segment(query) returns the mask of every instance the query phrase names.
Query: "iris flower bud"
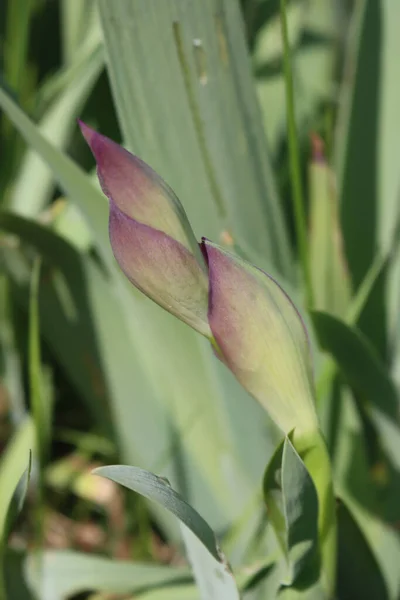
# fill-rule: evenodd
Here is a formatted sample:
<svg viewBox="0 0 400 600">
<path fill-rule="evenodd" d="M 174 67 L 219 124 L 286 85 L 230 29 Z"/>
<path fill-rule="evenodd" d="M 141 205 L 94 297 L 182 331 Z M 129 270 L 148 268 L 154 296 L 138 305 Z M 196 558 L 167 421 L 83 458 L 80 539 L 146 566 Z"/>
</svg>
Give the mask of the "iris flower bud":
<svg viewBox="0 0 400 600">
<path fill-rule="evenodd" d="M 163 180 L 144 162 L 111 140 L 80 122 L 81 130 L 96 160 L 98 177 L 103 191 L 109 200 L 110 209 L 109 224 L 110 241 L 114 255 L 121 269 L 132 283 L 145 294 L 168 311 L 207 337 L 211 336 L 207 318 L 208 289 L 207 268 L 184 210 L 175 194 Z"/>
</svg>

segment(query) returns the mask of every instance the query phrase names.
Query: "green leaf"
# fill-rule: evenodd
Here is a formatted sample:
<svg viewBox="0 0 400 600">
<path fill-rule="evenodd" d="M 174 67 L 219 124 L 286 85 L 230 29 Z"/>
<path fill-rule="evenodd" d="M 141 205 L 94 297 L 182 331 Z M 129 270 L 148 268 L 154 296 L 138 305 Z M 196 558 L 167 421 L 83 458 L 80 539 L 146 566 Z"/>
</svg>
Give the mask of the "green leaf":
<svg viewBox="0 0 400 600">
<path fill-rule="evenodd" d="M 337 593 L 339 598 L 352 598 L 361 597 L 366 600 L 373 600 L 380 599 L 385 600 L 389 598 L 387 587 L 378 563 L 364 535 L 357 522 L 344 502 L 340 501 L 337 511 L 338 521 L 338 574 Z"/>
<path fill-rule="evenodd" d="M 279 272 L 291 279 L 293 273 L 287 235 L 278 198 L 249 65 L 238 0 L 214 0 L 200 4 L 179 0 L 160 3 L 156 0 L 140 0 L 133 5 L 129 0 L 112 3 L 102 0 L 99 4 L 112 87 L 124 137 L 130 148 L 160 173 L 176 192 L 198 234 L 216 239 L 227 230 L 242 244 L 252 247 L 271 261 Z M 154 94 L 155 82 L 163 94 Z M 152 39 L 152 51 L 148 52 L 148 39 Z"/>
<path fill-rule="evenodd" d="M 400 540 L 397 531 L 381 519 L 380 514 L 382 510 L 382 499 L 381 494 L 377 495 L 368 460 L 369 449 L 360 415 L 356 408 L 353 396 L 347 386 L 341 386 L 341 395 L 336 398 L 340 408 L 338 418 L 333 424 L 339 433 L 334 449 L 335 491 L 338 497 L 344 500 L 347 506 L 357 523 L 380 567 L 391 599 L 397 600 L 400 588 L 400 574 L 397 566 L 400 560 Z M 377 506 L 379 511 L 378 515 L 374 512 Z"/>
<path fill-rule="evenodd" d="M 93 410 L 93 414 L 103 430 L 110 431 L 108 409 L 105 403 L 104 394 L 105 383 L 101 379 L 102 375 L 98 372 L 100 361 L 94 340 L 93 321 L 91 314 L 90 299 L 87 289 L 87 276 L 85 272 L 86 263 L 70 244 L 48 229 L 34 222 L 10 213 L 2 212 L 0 216 L 0 229 L 19 236 L 22 242 L 33 248 L 43 257 L 45 264 L 45 271 L 50 271 L 47 283 L 41 287 L 40 302 L 40 321 L 42 333 L 52 347 L 71 380 Z M 28 305 L 30 278 L 30 267 L 17 250 L 9 255 L 10 261 L 4 254 L 6 266 L 15 285 L 14 290 L 28 312 Z M 15 259 L 18 255 L 21 259 L 17 270 Z M 48 417 L 42 415 L 46 424 L 48 430 Z M 63 344 L 57 343 L 62 338 Z"/>
<path fill-rule="evenodd" d="M 315 310 L 322 310 L 340 316 L 344 316 L 349 306 L 351 289 L 344 253 L 343 243 L 338 215 L 338 207 L 335 186 L 334 175 L 320 150 L 316 146 L 314 150 L 315 155 L 309 167 L 310 224 L 309 233 L 309 245 L 314 304 Z M 322 144 L 322 141 L 315 140 L 314 144 Z"/>
<path fill-rule="evenodd" d="M 20 425 L 9 443 L 1 458 L 0 467 L 0 487 L 1 491 L 0 498 L 0 596 L 5 597 L 4 569 L 5 549 L 9 528 L 11 524 L 12 516 L 18 512 L 24 499 L 30 472 L 31 451 L 34 447 L 34 430 L 33 423 L 30 417 L 27 417 Z"/>
<path fill-rule="evenodd" d="M 225 558 L 218 546 L 213 532 L 204 519 L 176 492 L 172 489 L 166 480 L 153 474 L 136 467 L 122 466 L 109 466 L 95 469 L 93 473 L 110 479 L 142 495 L 148 499 L 160 504 L 181 520 L 183 531 L 183 536 L 194 571 L 195 576 L 203 600 L 240 600 L 236 585 Z"/>
<path fill-rule="evenodd" d="M 287 562 L 287 572 L 282 582 L 285 586 L 292 586 L 308 569 L 315 578 L 315 567 L 318 572 L 318 502 L 317 493 L 313 482 L 304 464 L 287 436 L 277 449 L 266 470 L 263 485 L 268 514 Z"/>
<path fill-rule="evenodd" d="M 400 422 L 398 412 L 398 395 L 395 386 L 382 362 L 371 344 L 360 331 L 352 328 L 333 316 L 320 312 L 313 312 L 312 316 L 319 341 L 323 349 L 332 355 L 350 385 L 357 393 L 361 394 L 366 404 L 367 413 L 371 418 L 381 435 L 381 442 L 397 469 L 400 469 Z"/>
<path fill-rule="evenodd" d="M 156 590 L 152 590 L 144 593 L 137 596 L 138 600 L 200 600 L 200 595 L 198 591 L 195 586 L 181 585 L 183 586 L 173 586 Z M 131 598 L 126 599 L 129 600 L 135 600 L 137 599 Z"/>
<path fill-rule="evenodd" d="M 335 40 L 338 33 L 339 20 L 335 13 L 336 6 L 328 0 L 313 0 L 306 2 L 288 2 L 287 13 L 290 45 L 291 49 L 296 99 L 296 119 L 302 136 L 308 134 L 311 121 L 320 102 L 332 96 L 332 70 L 335 59 Z M 279 146 L 286 134 L 285 101 L 285 84 L 283 75 L 281 23 L 278 8 L 275 14 L 264 22 L 257 36 L 253 53 L 253 59 L 257 91 L 259 96 L 268 142 L 274 157 L 279 151 Z M 279 7 L 279 2 L 254 2 L 254 7 L 248 11 L 271 10 L 269 6 Z"/>
<path fill-rule="evenodd" d="M 75 200 L 80 199 L 80 206 L 94 234 L 94 238 L 101 255 L 105 260 L 107 264 L 111 264 L 111 253 L 108 242 L 107 216 L 108 212 L 106 200 L 99 190 L 94 187 L 85 173 L 70 159 L 58 149 L 53 146 L 40 132 L 37 127 L 16 104 L 0 84 L 0 105 L 27 143 L 31 145 L 50 168 L 53 174 L 66 194 Z"/>
<path fill-rule="evenodd" d="M 356 4 L 348 38 L 348 46 L 342 85 L 342 93 L 338 105 L 338 122 L 336 134 L 335 159 L 341 210 L 341 217 L 347 257 L 354 284 L 357 288 L 372 262 L 377 249 L 379 253 L 386 254 L 393 244 L 399 217 L 398 193 L 400 181 L 396 159 L 398 144 L 397 132 L 399 120 L 397 108 L 400 100 L 400 86 L 394 74 L 393 57 L 400 50 L 396 24 L 399 18 L 399 5 L 388 0 L 379 3 L 362 0 Z M 387 347 L 386 290 L 387 282 L 394 282 L 393 275 L 384 275 L 379 280 L 361 318 L 360 327 L 374 343 L 381 355 L 385 357 Z M 359 227 L 361 214 L 363 226 Z M 398 306 L 393 309 L 398 315 Z"/>
<path fill-rule="evenodd" d="M 112 593 L 134 593 L 155 587 L 188 582 L 191 578 L 189 571 L 185 568 L 179 567 L 170 567 L 124 561 L 111 560 L 103 557 L 65 550 L 46 551 L 43 556 L 42 571 L 40 576 L 35 568 L 35 554 L 29 555 L 27 563 L 27 571 L 28 581 L 41 600 L 61 600 L 89 590 L 102 591 Z"/>
<path fill-rule="evenodd" d="M 22 551 L 9 548 L 7 551 L 5 558 L 5 576 L 7 593 L 6 598 L 8 600 L 19 600 L 20 598 L 26 600 L 37 600 L 37 598 L 29 588 L 26 579 L 26 553 Z M 4 599 L 0 594 L 0 598 Z"/>
<path fill-rule="evenodd" d="M 42 465 L 45 462 L 49 451 L 51 440 L 51 432 L 52 410 L 45 393 L 42 371 L 40 341 L 39 304 L 40 259 L 37 259 L 33 265 L 30 290 L 29 315 L 29 368 L 30 390 L 30 397 L 37 438 L 37 447 Z"/>
<path fill-rule="evenodd" d="M 104 57 L 100 41 L 100 31 L 98 26 L 97 29 L 87 31 L 87 39 L 84 46 L 71 67 L 74 77 L 64 77 L 65 81 L 57 95 L 52 100 L 40 120 L 38 127 L 41 134 L 58 149 L 62 149 L 66 147 L 76 126 L 76 119 L 95 84 L 104 66 Z M 14 179 L 8 203 L 9 208 L 25 216 L 35 216 L 42 210 L 51 198 L 54 188 L 54 181 L 50 170 L 33 149 L 29 148 L 20 162 L 18 171 Z"/>
<path fill-rule="evenodd" d="M 97 20 L 97 13 L 94 7 L 94 0 L 84 0 L 75 5 L 67 0 L 61 0 L 61 16 L 63 55 L 65 63 L 70 63 L 78 52 L 82 50 L 82 44 L 87 38 L 87 33 L 91 28 L 92 23 Z"/>
</svg>

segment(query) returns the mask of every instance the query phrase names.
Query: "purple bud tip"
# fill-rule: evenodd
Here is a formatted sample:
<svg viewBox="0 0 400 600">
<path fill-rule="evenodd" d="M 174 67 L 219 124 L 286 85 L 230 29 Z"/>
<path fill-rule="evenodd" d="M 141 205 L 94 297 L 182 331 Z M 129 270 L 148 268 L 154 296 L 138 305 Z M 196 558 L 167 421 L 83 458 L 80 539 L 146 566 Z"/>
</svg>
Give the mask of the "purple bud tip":
<svg viewBox="0 0 400 600">
<path fill-rule="evenodd" d="M 94 130 L 84 123 L 82 120 L 78 119 L 78 124 L 81 130 L 82 134 L 89 145 L 91 146 L 94 137 L 97 135 L 95 130 Z"/>
</svg>

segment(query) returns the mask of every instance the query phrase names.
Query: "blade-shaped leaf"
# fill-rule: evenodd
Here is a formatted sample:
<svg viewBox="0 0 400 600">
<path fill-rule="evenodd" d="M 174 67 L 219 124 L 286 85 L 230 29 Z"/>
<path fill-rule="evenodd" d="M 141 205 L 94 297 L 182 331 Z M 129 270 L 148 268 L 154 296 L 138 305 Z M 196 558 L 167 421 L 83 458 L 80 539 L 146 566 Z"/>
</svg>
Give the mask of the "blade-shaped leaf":
<svg viewBox="0 0 400 600">
<path fill-rule="evenodd" d="M 351 598 L 360 597 L 370 600 L 380 599 L 385 600 L 389 598 L 388 591 L 379 566 L 359 526 L 345 503 L 341 501 L 337 510 L 338 520 L 338 585 L 337 592 L 340 598 Z"/>
<path fill-rule="evenodd" d="M 37 447 L 41 463 L 45 461 L 47 457 L 51 441 L 51 432 L 52 410 L 45 393 L 42 370 L 40 340 L 39 303 L 40 261 L 38 258 L 33 265 L 30 290 L 29 315 L 29 367 L 30 389 L 30 396 L 37 437 Z"/>
<path fill-rule="evenodd" d="M 0 467 L 0 487 L 1 491 L 0 498 L 0 596 L 5 598 L 4 568 L 5 550 L 10 524 L 10 520 L 18 511 L 24 498 L 29 477 L 31 454 L 35 443 L 33 422 L 29 416 L 19 426 L 1 458 Z"/>
<path fill-rule="evenodd" d="M 100 42 L 100 32 L 98 26 L 95 31 L 89 31 L 87 41 L 81 55 L 77 57 L 77 67 L 72 80 L 68 80 L 46 110 L 38 126 L 42 135 L 56 147 L 61 149 L 66 146 L 73 132 L 77 117 L 87 97 L 90 93 L 104 66 L 104 57 Z M 8 204 L 9 208 L 25 216 L 36 215 L 48 203 L 54 188 L 54 181 L 49 167 L 44 163 L 33 149 L 29 148 L 20 164 L 19 169 L 14 180 Z"/>
<path fill-rule="evenodd" d="M 318 502 L 317 493 L 313 482 L 304 464 L 287 436 L 276 451 L 265 473 L 263 487 L 269 517 L 274 527 L 279 542 L 287 562 L 287 573 L 282 583 L 290 587 L 307 569 L 316 569 L 318 554 Z"/>
<path fill-rule="evenodd" d="M 351 512 L 377 561 L 384 578 L 391 600 L 397 600 L 400 588 L 400 574 L 397 566 L 400 560 L 400 541 L 397 531 L 374 513 L 377 504 L 382 511 L 382 501 L 381 494 L 377 495 L 370 466 L 368 462 L 368 449 L 363 428 L 363 424 L 351 393 L 347 386 L 342 386 L 342 393 L 336 400 L 340 402 L 339 419 L 334 423 L 340 434 L 337 438 L 334 456 L 335 484 L 335 490 L 339 498 L 343 499 Z"/>
<path fill-rule="evenodd" d="M 238 0 L 213 0 L 201 4 L 179 0 L 160 3 L 156 0 L 140 0 L 133 5 L 129 0 L 111 3 L 106 0 L 99 3 L 111 81 L 124 136 L 128 145 L 166 179 L 180 198 L 195 229 L 201 234 L 215 239 L 227 228 L 232 228 L 233 235 L 269 258 L 281 273 L 291 278 L 292 268 L 286 234 L 250 71 Z M 154 94 L 155 81 L 164 94 Z M 151 53 L 147 52 L 149 38 L 153 40 Z"/>
<path fill-rule="evenodd" d="M 322 141 L 315 138 L 314 143 L 313 156 L 309 169 L 310 221 L 310 231 L 309 235 L 311 272 L 314 302 L 314 308 L 341 316 L 345 316 L 350 300 L 350 282 L 345 261 L 343 243 L 341 233 L 334 176 L 325 159 L 322 146 Z"/>
<path fill-rule="evenodd" d="M 176 492 L 172 489 L 166 480 L 153 474 L 136 467 L 122 466 L 97 467 L 92 473 L 106 477 L 160 504 L 179 518 L 184 528 L 184 540 L 187 545 L 188 554 L 193 566 L 194 572 L 203 600 L 239 600 L 239 595 L 232 574 L 224 556 L 218 546 L 216 540 L 215 535 L 205 520 Z"/>
<path fill-rule="evenodd" d="M 42 600 L 63 600 L 68 597 L 90 590 L 112 593 L 131 593 L 161 586 L 165 586 L 180 582 L 184 583 L 191 579 L 190 573 L 186 568 L 178 567 L 171 567 L 124 561 L 111 560 L 103 557 L 65 550 L 46 551 L 43 556 L 42 571 L 40 575 L 35 568 L 35 554 L 30 555 L 27 562 L 27 577 L 31 586 Z"/>
<path fill-rule="evenodd" d="M 361 395 L 366 402 L 366 409 L 381 434 L 381 442 L 396 467 L 400 470 L 400 422 L 398 408 L 399 399 L 395 385 L 369 340 L 359 331 L 347 325 L 338 319 L 325 313 L 314 311 L 312 316 L 319 341 L 323 349 L 331 354 L 352 388 Z"/>
</svg>

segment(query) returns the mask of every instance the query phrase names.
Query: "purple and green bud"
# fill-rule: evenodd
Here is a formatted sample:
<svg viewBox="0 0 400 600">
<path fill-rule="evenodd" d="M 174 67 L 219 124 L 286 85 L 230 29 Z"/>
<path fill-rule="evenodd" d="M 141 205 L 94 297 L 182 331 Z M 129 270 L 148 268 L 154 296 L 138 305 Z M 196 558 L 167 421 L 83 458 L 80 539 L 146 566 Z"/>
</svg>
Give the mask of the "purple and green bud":
<svg viewBox="0 0 400 600">
<path fill-rule="evenodd" d="M 207 268 L 184 210 L 173 191 L 147 164 L 111 140 L 80 122 L 81 130 L 96 160 L 98 177 L 103 191 L 109 200 L 110 207 L 109 228 L 110 240 L 114 255 L 123 272 L 134 285 L 161 306 L 207 337 L 211 336 L 207 318 L 208 292 Z"/>
<path fill-rule="evenodd" d="M 245 389 L 262 404 L 279 427 L 287 434 L 295 428 L 303 434 L 314 431 L 319 428 L 314 403 L 314 394 L 309 341 L 304 324 L 296 308 L 281 287 L 267 274 L 208 240 L 203 240 L 203 251 L 206 256 L 209 270 L 209 302 L 208 321 L 221 358 Z"/>
<path fill-rule="evenodd" d="M 161 306 L 210 339 L 220 357 L 247 391 L 262 404 L 285 434 L 295 429 L 303 434 L 318 429 L 315 408 L 309 342 L 302 319 L 290 299 L 272 278 L 260 270 L 207 240 L 203 241 L 200 250 L 183 208 L 173 191 L 148 165 L 111 140 L 80 122 L 82 132 L 96 159 L 99 180 L 110 205 L 109 229 L 111 245 L 116 259 L 123 272 L 134 285 Z"/>
</svg>

